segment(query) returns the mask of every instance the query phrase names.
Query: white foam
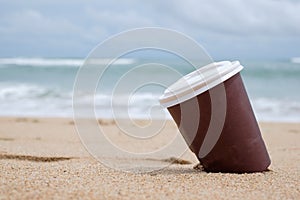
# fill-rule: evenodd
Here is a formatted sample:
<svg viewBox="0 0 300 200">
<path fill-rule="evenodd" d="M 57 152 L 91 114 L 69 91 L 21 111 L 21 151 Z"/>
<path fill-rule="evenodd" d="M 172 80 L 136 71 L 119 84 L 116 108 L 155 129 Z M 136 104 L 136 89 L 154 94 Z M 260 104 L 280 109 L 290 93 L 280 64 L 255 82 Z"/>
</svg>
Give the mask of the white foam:
<svg viewBox="0 0 300 200">
<path fill-rule="evenodd" d="M 254 110 L 257 117 L 259 121 L 270 121 L 295 122 L 300 122 L 300 102 L 298 101 L 294 101 L 282 99 L 266 98 L 256 98 L 251 101 Z"/>
<path fill-rule="evenodd" d="M 42 58 L 0 58 L 0 65 L 8 65 L 29 66 L 41 67 L 56 66 L 69 66 L 78 67 L 84 64 L 85 60 L 83 59 L 70 59 Z M 123 59 L 118 59 L 114 62 L 112 63 L 120 65 L 125 65 L 134 63 L 134 59 L 129 59 L 121 58 Z M 112 59 L 93 59 L 88 61 L 92 63 L 93 64 L 105 64 L 111 60 Z"/>
<path fill-rule="evenodd" d="M 300 57 L 293 57 L 292 59 L 291 57 L 291 62 L 294 63 L 299 63 L 300 65 Z"/>
<path fill-rule="evenodd" d="M 0 88 L 0 116 L 34 116 L 41 117 L 45 116 L 54 117 L 73 117 L 72 98 L 72 91 L 65 92 L 55 88 L 44 87 L 40 85 L 28 84 L 17 84 L 1 83 Z M 110 94 L 97 93 L 94 97 L 94 95 L 83 94 L 79 99 L 84 109 L 91 99 L 95 100 L 95 112 L 97 117 L 106 118 L 113 118 L 113 111 L 111 105 L 114 106 L 115 111 L 120 114 L 128 112 L 128 115 L 135 118 L 148 119 L 151 112 L 151 108 L 159 105 L 158 99 L 160 94 L 156 93 L 145 92 L 135 94 L 129 98 L 127 95 L 123 95 L 113 96 L 114 100 L 112 104 L 112 98 Z M 271 121 L 294 122 L 300 122 L 300 101 L 287 99 L 269 98 L 254 98 L 251 101 L 255 113 L 259 121 Z M 160 113 L 159 115 L 150 117 L 157 118 L 170 118 L 167 112 L 166 114 Z"/>
<path fill-rule="evenodd" d="M 0 86 L 0 100 L 12 101 L 16 101 L 26 99 L 38 99 L 54 97 L 57 98 L 63 98 L 64 96 L 69 97 L 71 97 L 71 93 L 67 96 L 63 93 L 55 90 L 55 89 L 48 88 L 37 85 L 31 84 L 16 84 L 2 83 Z"/>
</svg>

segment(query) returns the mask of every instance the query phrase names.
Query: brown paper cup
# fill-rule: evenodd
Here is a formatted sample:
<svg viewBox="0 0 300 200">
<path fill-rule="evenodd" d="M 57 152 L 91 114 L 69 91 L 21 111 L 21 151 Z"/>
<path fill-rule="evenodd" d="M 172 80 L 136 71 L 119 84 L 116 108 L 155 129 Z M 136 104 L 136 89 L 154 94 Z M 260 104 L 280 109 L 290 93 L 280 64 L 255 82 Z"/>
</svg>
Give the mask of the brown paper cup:
<svg viewBox="0 0 300 200">
<path fill-rule="evenodd" d="M 270 159 L 250 103 L 241 77 L 239 72 L 243 67 L 237 62 L 223 62 L 219 63 L 215 63 L 197 70 L 198 74 L 189 74 L 183 78 L 189 87 L 189 92 L 192 87 L 193 92 L 189 94 L 182 87 L 178 91 L 178 86 L 183 84 L 181 80 L 169 87 L 174 90 L 160 98 L 160 102 L 167 108 L 180 130 L 189 147 L 196 155 L 203 166 L 205 171 L 210 172 L 225 172 L 240 173 L 261 172 L 266 170 L 270 164 Z M 211 142 L 212 146 L 207 153 L 202 154 L 202 148 L 207 142 L 208 134 L 215 134 L 215 141 Z M 214 132 L 208 131 L 210 128 L 212 131 L 215 125 L 222 127 Z M 217 114 L 212 113 L 217 109 L 212 109 L 214 105 L 220 106 L 217 110 Z M 223 114 L 218 112 L 224 108 L 224 117 L 219 117 Z M 203 79 L 206 90 L 198 86 L 203 84 Z M 218 104 L 213 103 L 221 99 Z M 189 82 L 189 78 L 194 80 Z M 215 72 L 219 74 L 214 76 Z M 173 89 L 177 87 L 177 91 Z"/>
</svg>

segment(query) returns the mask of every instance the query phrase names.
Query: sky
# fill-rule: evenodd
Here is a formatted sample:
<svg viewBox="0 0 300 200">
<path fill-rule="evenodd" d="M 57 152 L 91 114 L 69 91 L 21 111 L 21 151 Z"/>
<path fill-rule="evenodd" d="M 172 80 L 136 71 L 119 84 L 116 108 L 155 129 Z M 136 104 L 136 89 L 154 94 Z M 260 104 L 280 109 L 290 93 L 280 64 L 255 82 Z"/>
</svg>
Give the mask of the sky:
<svg viewBox="0 0 300 200">
<path fill-rule="evenodd" d="M 269 59 L 277 60 L 300 56 L 300 0 L 253 0 L 249 1 L 241 0 L 187 0 L 183 1 L 177 0 L 153 0 L 149 1 L 133 0 L 111 1 L 93 0 L 28 0 L 24 1 L 16 0 L 0 0 L 0 57 L 86 57 L 91 50 L 98 44 L 109 37 L 120 32 L 133 28 L 150 27 L 159 27 L 171 29 L 181 32 L 193 38 L 206 49 L 213 58 L 220 59 L 226 58 L 235 59 Z"/>
</svg>

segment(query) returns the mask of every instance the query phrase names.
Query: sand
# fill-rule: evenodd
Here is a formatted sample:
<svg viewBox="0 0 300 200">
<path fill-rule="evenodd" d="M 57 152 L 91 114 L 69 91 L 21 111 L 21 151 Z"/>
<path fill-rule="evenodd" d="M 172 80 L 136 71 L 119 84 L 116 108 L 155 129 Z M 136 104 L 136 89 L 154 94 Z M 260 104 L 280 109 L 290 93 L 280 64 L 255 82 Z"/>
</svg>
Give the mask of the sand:
<svg viewBox="0 0 300 200">
<path fill-rule="evenodd" d="M 148 173 L 127 173 L 106 167 L 91 156 L 84 148 L 78 136 L 72 119 L 22 118 L 0 118 L 0 199 L 45 199 L 54 198 L 64 199 L 68 198 L 97 199 L 226 199 L 300 199 L 300 124 L 294 123 L 260 123 L 261 130 L 272 160 L 270 171 L 262 173 L 242 174 L 207 173 L 199 169 L 192 169 L 198 163 L 192 152 L 187 152 L 181 159 L 166 157 L 157 159 L 162 163 L 173 164 L 161 170 Z M 113 134 L 116 129 L 115 122 L 107 120 L 100 120 L 102 126 Z M 167 124 L 166 133 L 175 131 L 173 126 Z M 129 157 L 124 163 L 134 163 Z"/>
</svg>

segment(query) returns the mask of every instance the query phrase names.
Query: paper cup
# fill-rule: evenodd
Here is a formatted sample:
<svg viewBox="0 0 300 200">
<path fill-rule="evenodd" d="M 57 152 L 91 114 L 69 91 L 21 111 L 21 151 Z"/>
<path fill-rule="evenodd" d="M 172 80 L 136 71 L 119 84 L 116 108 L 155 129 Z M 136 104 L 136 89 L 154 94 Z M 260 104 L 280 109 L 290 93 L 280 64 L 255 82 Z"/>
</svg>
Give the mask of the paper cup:
<svg viewBox="0 0 300 200">
<path fill-rule="evenodd" d="M 205 66 L 183 77 L 168 88 L 160 99 L 161 105 L 167 108 L 173 118 L 190 149 L 194 152 L 203 166 L 205 171 L 210 172 L 221 172 L 244 173 L 266 171 L 271 162 L 259 128 L 250 103 L 241 77 L 239 73 L 243 68 L 238 61 L 233 62 L 223 61 Z"/>
</svg>

